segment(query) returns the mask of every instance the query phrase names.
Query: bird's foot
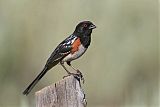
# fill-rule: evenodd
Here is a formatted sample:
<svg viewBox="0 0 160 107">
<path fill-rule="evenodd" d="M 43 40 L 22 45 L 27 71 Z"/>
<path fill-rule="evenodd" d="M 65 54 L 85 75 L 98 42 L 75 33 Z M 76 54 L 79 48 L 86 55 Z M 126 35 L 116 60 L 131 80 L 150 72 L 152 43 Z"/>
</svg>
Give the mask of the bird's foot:
<svg viewBox="0 0 160 107">
<path fill-rule="evenodd" d="M 85 81 L 83 76 L 81 72 L 79 70 L 75 70 L 78 72 L 76 73 L 68 73 L 68 75 L 64 76 L 63 75 L 63 80 L 66 76 L 67 77 L 71 75 L 75 76 L 73 77 L 75 78 L 79 81 L 83 80 L 82 81 L 83 85 L 84 84 L 84 80 Z"/>
<path fill-rule="evenodd" d="M 84 84 L 84 80 L 85 81 L 82 73 L 77 69 L 77 71 L 76 69 L 77 73 L 73 75 L 78 81 L 82 81 L 83 85 Z"/>
</svg>

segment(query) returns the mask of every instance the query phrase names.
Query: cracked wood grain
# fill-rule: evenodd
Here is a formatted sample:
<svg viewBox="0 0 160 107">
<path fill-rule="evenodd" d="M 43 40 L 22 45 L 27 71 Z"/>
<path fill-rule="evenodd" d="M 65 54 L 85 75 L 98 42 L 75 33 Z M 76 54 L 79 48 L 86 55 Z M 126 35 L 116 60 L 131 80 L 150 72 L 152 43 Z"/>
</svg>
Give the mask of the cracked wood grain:
<svg viewBox="0 0 160 107">
<path fill-rule="evenodd" d="M 77 79 L 72 76 L 69 76 L 65 78 L 56 83 L 46 87 L 35 93 L 36 99 L 36 107 L 86 107 L 86 102 L 85 95 L 82 88 L 80 83 Z"/>
</svg>

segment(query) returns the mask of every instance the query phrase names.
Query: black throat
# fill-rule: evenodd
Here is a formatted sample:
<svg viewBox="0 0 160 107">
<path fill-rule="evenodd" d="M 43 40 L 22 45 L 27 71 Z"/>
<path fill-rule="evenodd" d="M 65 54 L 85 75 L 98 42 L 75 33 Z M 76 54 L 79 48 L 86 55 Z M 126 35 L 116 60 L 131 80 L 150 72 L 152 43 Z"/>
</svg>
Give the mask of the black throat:
<svg viewBox="0 0 160 107">
<path fill-rule="evenodd" d="M 76 35 L 74 31 L 74 35 L 75 35 L 80 38 L 80 40 L 82 44 L 85 48 L 88 48 L 89 44 L 90 46 L 91 40 L 91 36 L 92 30 L 89 31 L 84 33 L 77 33 L 76 31 Z"/>
<path fill-rule="evenodd" d="M 89 44 L 90 46 L 91 40 L 91 36 L 83 36 L 85 37 L 80 37 L 80 40 L 82 44 L 85 48 L 88 48 Z"/>
</svg>

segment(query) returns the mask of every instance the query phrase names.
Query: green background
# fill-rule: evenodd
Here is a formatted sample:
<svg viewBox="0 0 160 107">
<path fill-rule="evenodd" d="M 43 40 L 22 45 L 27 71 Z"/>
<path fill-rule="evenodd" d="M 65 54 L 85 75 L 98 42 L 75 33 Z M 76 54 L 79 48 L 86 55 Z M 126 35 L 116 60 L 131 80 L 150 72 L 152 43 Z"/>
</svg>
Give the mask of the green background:
<svg viewBox="0 0 160 107">
<path fill-rule="evenodd" d="M 88 107 L 158 107 L 159 98 L 158 87 L 158 33 L 158 1 L 154 0 L 0 0 L 0 107 L 31 107 L 35 106 L 35 102 L 34 93 L 42 88 L 62 79 L 62 78 L 66 73 L 59 64 L 48 72 L 27 97 L 22 95 L 22 92 L 42 69 L 47 59 L 58 44 L 73 32 L 75 27 L 80 21 L 89 20 L 93 22 L 97 27 L 93 32 L 91 45 L 85 54 L 80 59 L 73 61 L 73 65 L 81 70 L 85 78 L 85 83 L 83 87 L 85 91 L 88 103 Z"/>
</svg>

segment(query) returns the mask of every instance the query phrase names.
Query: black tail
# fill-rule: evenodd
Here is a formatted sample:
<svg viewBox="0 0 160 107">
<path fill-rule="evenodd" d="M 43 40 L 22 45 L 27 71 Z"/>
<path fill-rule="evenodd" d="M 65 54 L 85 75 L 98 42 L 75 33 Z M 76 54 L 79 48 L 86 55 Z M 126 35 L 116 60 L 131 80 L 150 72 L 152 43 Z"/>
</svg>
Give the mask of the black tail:
<svg viewBox="0 0 160 107">
<path fill-rule="evenodd" d="M 41 72 L 35 79 L 26 89 L 23 93 L 24 95 L 28 95 L 30 92 L 38 82 L 45 74 L 48 70 L 47 66 L 46 68 L 45 66 L 44 68 Z"/>
</svg>

